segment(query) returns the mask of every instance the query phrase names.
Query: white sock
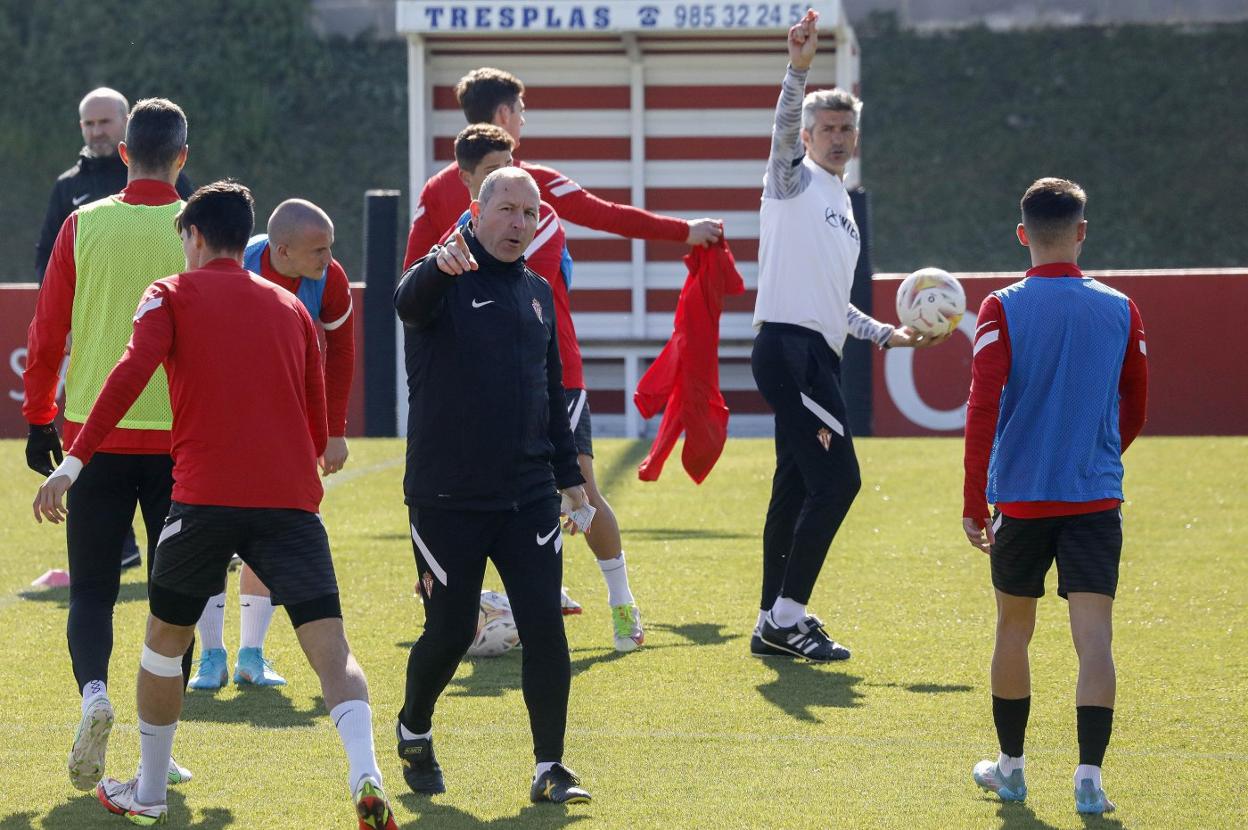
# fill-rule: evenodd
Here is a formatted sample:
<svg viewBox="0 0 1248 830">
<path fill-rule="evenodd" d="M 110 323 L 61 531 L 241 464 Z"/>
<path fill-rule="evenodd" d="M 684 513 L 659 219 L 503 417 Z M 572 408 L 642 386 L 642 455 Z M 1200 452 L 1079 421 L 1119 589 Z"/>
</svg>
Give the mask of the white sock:
<svg viewBox="0 0 1248 830">
<path fill-rule="evenodd" d="M 274 610 L 270 597 L 255 595 L 240 595 L 240 648 L 262 648 L 270 626 Z"/>
<path fill-rule="evenodd" d="M 538 762 L 535 767 L 534 780 L 535 781 L 542 775 L 550 770 L 557 762 Z"/>
<path fill-rule="evenodd" d="M 1080 781 L 1086 779 L 1091 779 L 1097 789 L 1102 789 L 1101 767 L 1097 766 L 1080 764 L 1076 768 L 1074 775 L 1074 786 L 1078 788 Z"/>
<path fill-rule="evenodd" d="M 777 599 L 770 612 L 773 623 L 779 627 L 784 628 L 793 626 L 807 616 L 806 606 L 782 596 Z"/>
<path fill-rule="evenodd" d="M 354 794 L 363 776 L 371 776 L 379 787 L 382 783 L 382 777 L 376 760 L 372 727 L 372 715 L 371 708 L 367 702 L 358 699 L 341 702 L 331 710 L 330 716 L 338 731 L 348 758 L 350 791 Z"/>
<path fill-rule="evenodd" d="M 627 567 L 623 551 L 618 557 L 608 560 L 598 560 L 598 564 L 602 572 L 608 588 L 608 601 L 611 606 L 630 604 L 635 601 L 629 585 Z"/>
<path fill-rule="evenodd" d="M 412 732 L 400 722 L 399 725 L 399 729 L 402 739 L 406 740 L 427 739 L 431 738 L 432 731 L 421 734 L 417 734 Z"/>
<path fill-rule="evenodd" d="M 162 726 L 154 726 L 139 719 L 140 743 L 141 754 L 140 759 L 141 770 L 138 783 L 137 796 L 139 802 L 145 805 L 164 804 L 167 797 L 169 760 L 178 722 Z"/>
<path fill-rule="evenodd" d="M 1021 770 L 1024 766 L 1024 756 L 1013 757 L 999 752 L 998 763 L 998 767 L 1002 774 L 1007 776 L 1013 773 L 1016 769 Z"/>
<path fill-rule="evenodd" d="M 756 623 L 756 629 L 761 629 L 762 626 L 767 616 L 768 611 L 764 610 L 759 610 L 758 617 Z"/>
<path fill-rule="evenodd" d="M 81 710 L 84 715 L 90 705 L 100 698 L 107 698 L 107 691 L 105 682 L 101 680 L 93 680 L 86 683 L 82 689 L 82 701 Z"/>
<path fill-rule="evenodd" d="M 226 597 L 226 593 L 222 592 L 209 598 L 197 626 L 201 652 L 213 649 L 224 650 L 223 631 Z"/>
</svg>

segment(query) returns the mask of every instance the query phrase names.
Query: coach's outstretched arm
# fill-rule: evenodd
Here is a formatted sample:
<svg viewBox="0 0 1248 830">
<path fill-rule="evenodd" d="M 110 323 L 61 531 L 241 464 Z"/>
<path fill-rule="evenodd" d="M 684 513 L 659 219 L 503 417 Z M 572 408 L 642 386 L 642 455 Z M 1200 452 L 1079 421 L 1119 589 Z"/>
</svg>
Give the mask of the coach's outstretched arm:
<svg viewBox="0 0 1248 830">
<path fill-rule="evenodd" d="M 800 133 L 801 129 L 802 105 L 807 77 L 817 46 L 817 12 L 809 9 L 806 16 L 789 30 L 787 37 L 789 56 L 789 64 L 782 86 L 773 126 L 771 147 L 764 182 L 764 198 L 785 199 L 796 197 L 809 185 L 812 174 L 798 163 L 804 154 Z"/>
<path fill-rule="evenodd" d="M 438 247 L 422 260 L 413 265 L 402 277 L 394 295 L 395 308 L 399 317 L 405 324 L 418 328 L 426 327 L 436 318 L 443 308 L 445 295 L 456 277 L 467 271 L 477 269 L 477 262 L 470 252 L 461 232 L 457 230 L 446 246 Z"/>
</svg>

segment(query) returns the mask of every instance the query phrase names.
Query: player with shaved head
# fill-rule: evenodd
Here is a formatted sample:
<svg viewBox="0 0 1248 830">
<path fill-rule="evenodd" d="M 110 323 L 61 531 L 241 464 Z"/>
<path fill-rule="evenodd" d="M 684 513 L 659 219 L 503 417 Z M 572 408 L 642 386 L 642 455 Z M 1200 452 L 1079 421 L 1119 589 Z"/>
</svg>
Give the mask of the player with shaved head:
<svg viewBox="0 0 1248 830">
<path fill-rule="evenodd" d="M 244 267 L 297 295 L 324 333 L 326 342 L 325 373 L 329 438 L 319 465 L 324 476 L 341 470 L 347 460 L 346 415 L 354 366 L 354 317 L 348 279 L 340 263 L 333 258 L 334 224 L 325 211 L 308 200 L 294 198 L 281 202 L 268 218 L 267 233 L 254 236 L 245 248 Z M 245 564 L 240 577 L 240 641 L 234 672 L 234 683 L 267 686 L 285 685 L 285 680 L 264 656 L 263 649 L 274 611 L 268 589 Z M 209 599 L 198 625 L 202 651 L 196 675 L 191 680 L 190 689 L 217 690 L 228 681 L 228 657 L 223 638 L 226 595 L 224 591 Z"/>
</svg>

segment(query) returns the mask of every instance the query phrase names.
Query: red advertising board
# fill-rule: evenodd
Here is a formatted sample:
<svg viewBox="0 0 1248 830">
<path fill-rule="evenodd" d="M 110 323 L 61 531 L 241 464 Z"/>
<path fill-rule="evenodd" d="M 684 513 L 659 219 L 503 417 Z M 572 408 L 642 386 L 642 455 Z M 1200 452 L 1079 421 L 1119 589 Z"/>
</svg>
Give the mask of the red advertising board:
<svg viewBox="0 0 1248 830">
<path fill-rule="evenodd" d="M 1133 298 L 1139 309 L 1145 326 L 1150 374 L 1148 412 L 1145 435 L 1248 435 L 1248 366 L 1239 354 L 1235 335 L 1248 312 L 1248 268 L 1172 271 L 1116 271 L 1088 273 Z M 873 371 L 873 435 L 882 436 L 956 435 L 962 432 L 970 380 L 971 344 L 977 310 L 986 295 L 1019 279 L 1019 274 L 956 274 L 966 291 L 968 311 L 950 342 L 929 350 L 898 349 L 875 353 Z M 895 293 L 904 275 L 878 275 L 873 282 L 873 306 L 881 319 L 894 319 Z"/>
<path fill-rule="evenodd" d="M 20 411 L 23 400 L 22 373 L 25 369 L 27 328 L 33 316 L 38 290 L 35 284 L 0 284 L 0 346 L 7 368 L 3 375 L 3 399 L 0 403 L 0 438 L 24 437 L 28 429 Z M 352 386 L 348 412 L 348 435 L 362 435 L 364 424 L 363 387 L 363 284 L 352 284 L 353 307 L 356 315 L 355 334 L 355 381 Z"/>
</svg>

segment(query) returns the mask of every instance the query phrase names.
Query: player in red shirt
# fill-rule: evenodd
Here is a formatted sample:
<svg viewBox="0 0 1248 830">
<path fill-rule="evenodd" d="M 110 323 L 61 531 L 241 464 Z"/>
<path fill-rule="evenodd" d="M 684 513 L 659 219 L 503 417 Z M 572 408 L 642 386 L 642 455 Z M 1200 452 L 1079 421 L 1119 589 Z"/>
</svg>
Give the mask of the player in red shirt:
<svg viewBox="0 0 1248 830">
<path fill-rule="evenodd" d="M 657 214 L 635 207 L 602 200 L 553 168 L 520 160 L 519 166 L 530 174 L 538 184 L 541 198 L 550 203 L 563 219 L 590 228 L 632 238 L 684 242 L 690 245 L 714 244 L 722 234 L 722 220 L 706 218 L 690 221 Z M 487 67 L 474 70 L 460 80 L 456 87 L 456 95 L 469 124 L 491 123 L 506 129 L 519 149 L 525 109 L 523 83 L 511 73 Z M 469 195 L 461 180 L 457 163 L 452 162 L 427 181 L 420 194 L 404 258 L 404 271 L 429 251 L 469 205 Z"/>
<path fill-rule="evenodd" d="M 526 264 L 550 284 L 555 302 L 557 335 L 567 407 L 587 496 L 597 512 L 586 538 L 606 581 L 612 618 L 614 647 L 621 652 L 633 651 L 645 641 L 640 612 L 631 592 L 617 519 L 610 505 L 596 487 L 593 471 L 592 429 L 581 355 L 571 311 L 564 263 L 571 260 L 566 256 L 565 234 L 556 211 L 543 200 L 539 206 L 539 222 L 533 241 L 525 251 Z M 459 177 L 474 200 L 485 178 L 495 170 L 512 164 L 513 139 L 504 129 L 490 124 L 472 124 L 457 135 L 455 147 Z M 468 218 L 466 211 L 441 237 L 443 245 Z M 562 599 L 564 613 L 580 613 L 580 606 L 569 598 L 565 590 Z"/>
<path fill-rule="evenodd" d="M 269 218 L 266 233 L 251 238 L 244 254 L 244 267 L 295 294 L 324 331 L 326 344 L 325 377 L 329 432 L 327 447 L 320 461 L 323 474 L 328 475 L 341 470 L 349 454 L 345 434 L 348 402 L 354 365 L 354 320 L 349 283 L 344 269 L 332 255 L 334 225 L 326 213 L 312 202 L 292 198 L 278 205 Z M 265 658 L 263 648 L 274 611 L 267 588 L 245 564 L 240 575 L 240 641 L 234 673 L 235 683 L 269 686 L 284 685 L 286 681 Z M 197 673 L 190 681 L 189 689 L 216 690 L 228 681 L 228 658 L 222 637 L 226 597 L 224 592 L 210 598 L 197 627 L 201 650 Z"/>
<path fill-rule="evenodd" d="M 317 510 L 323 493 L 316 467 L 328 440 L 318 333 L 305 307 L 296 297 L 242 268 L 241 259 L 255 220 L 251 193 L 239 183 L 217 182 L 193 193 L 177 220 L 189 271 L 153 282 L 134 315 L 134 334 L 61 466 L 44 483 L 34 501 L 35 515 L 59 524 L 65 517 L 62 497 L 159 366 L 165 366 L 173 415 L 172 448 L 175 481 L 172 506 L 158 542 L 149 590 L 150 611 L 137 688 L 142 763 L 139 775 L 127 782 L 105 777 L 96 788 L 97 799 L 110 811 L 147 825 L 166 820 L 167 763 L 182 705 L 181 660 L 207 599 L 222 588 L 228 564 L 235 551 L 265 580 L 278 604 L 285 604 L 300 644 L 321 681 L 323 697 L 346 750 L 359 828 L 397 828 L 384 793 L 375 755 L 366 679 L 347 644 L 328 538 Z"/>
</svg>

